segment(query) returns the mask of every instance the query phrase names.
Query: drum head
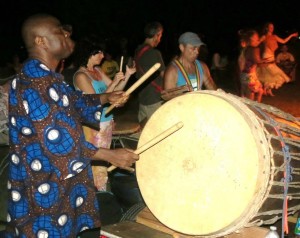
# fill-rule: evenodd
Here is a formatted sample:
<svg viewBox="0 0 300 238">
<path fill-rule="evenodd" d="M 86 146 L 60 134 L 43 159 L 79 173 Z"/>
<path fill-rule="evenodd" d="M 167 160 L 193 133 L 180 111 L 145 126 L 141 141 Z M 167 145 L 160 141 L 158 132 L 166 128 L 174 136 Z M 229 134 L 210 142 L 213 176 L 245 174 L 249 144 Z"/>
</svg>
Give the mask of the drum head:
<svg viewBox="0 0 300 238">
<path fill-rule="evenodd" d="M 239 102 L 234 103 L 226 99 L 226 94 L 193 92 L 175 98 L 161 106 L 153 115 L 147 123 L 141 134 L 138 145 L 139 147 L 176 123 L 182 121 L 184 126 L 140 155 L 140 159 L 136 164 L 137 179 L 143 197 L 148 207 L 158 220 L 168 227 L 178 232 L 191 235 L 210 235 L 223 234 L 243 226 L 243 220 L 249 220 L 257 210 L 252 204 L 258 204 L 262 197 L 265 182 L 268 178 L 269 162 L 266 154 L 264 136 L 259 124 L 254 115 L 246 106 Z"/>
</svg>

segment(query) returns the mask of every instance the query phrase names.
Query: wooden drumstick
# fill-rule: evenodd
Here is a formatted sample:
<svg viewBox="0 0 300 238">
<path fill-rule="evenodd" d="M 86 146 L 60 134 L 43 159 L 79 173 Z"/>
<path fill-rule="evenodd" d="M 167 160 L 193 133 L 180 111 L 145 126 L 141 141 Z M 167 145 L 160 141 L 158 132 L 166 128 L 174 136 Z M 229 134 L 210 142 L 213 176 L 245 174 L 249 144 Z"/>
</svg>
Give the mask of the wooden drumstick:
<svg viewBox="0 0 300 238">
<path fill-rule="evenodd" d="M 156 63 L 138 80 L 128 89 L 125 91 L 125 95 L 127 96 L 129 95 L 138 87 L 147 79 L 156 71 L 160 68 L 161 64 L 160 63 Z M 107 108 L 105 115 L 106 115 L 115 107 L 114 103 Z M 121 103 L 122 101 L 122 97 L 121 99 L 117 101 L 117 103 Z"/>
<path fill-rule="evenodd" d="M 168 129 L 164 131 L 160 134 L 149 141 L 134 151 L 135 154 L 140 154 L 164 139 L 175 132 L 183 127 L 183 122 L 179 122 L 177 123 Z M 116 166 L 112 165 L 106 170 L 109 172 L 110 172 L 116 168 Z M 127 167 L 123 169 L 125 169 L 132 172 L 134 171 L 134 169 L 130 167 Z"/>
<path fill-rule="evenodd" d="M 121 56 L 120 69 L 120 73 L 122 71 L 123 63 L 123 56 Z"/>
</svg>

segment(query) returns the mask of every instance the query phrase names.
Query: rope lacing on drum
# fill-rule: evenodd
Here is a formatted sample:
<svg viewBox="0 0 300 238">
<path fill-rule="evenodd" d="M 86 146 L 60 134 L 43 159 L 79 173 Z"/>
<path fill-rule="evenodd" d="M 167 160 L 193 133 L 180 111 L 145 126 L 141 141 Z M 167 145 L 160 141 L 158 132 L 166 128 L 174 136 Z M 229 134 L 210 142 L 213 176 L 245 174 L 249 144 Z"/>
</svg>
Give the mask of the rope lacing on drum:
<svg viewBox="0 0 300 238">
<path fill-rule="evenodd" d="M 289 182 L 292 181 L 292 177 L 291 172 L 292 174 L 292 168 L 290 164 L 291 158 L 289 150 L 289 146 L 284 142 L 282 134 L 278 127 L 277 128 L 278 125 L 276 121 L 261 110 L 257 107 L 255 107 L 258 112 L 262 115 L 268 120 L 275 130 L 277 134 L 280 139 L 281 144 L 285 162 L 285 169 L 284 176 L 282 179 L 284 183 L 284 198 L 283 202 L 282 223 L 282 232 L 281 237 L 283 238 L 284 236 L 284 231 L 289 232 L 288 229 L 287 215 L 288 207 L 288 190 Z"/>
</svg>

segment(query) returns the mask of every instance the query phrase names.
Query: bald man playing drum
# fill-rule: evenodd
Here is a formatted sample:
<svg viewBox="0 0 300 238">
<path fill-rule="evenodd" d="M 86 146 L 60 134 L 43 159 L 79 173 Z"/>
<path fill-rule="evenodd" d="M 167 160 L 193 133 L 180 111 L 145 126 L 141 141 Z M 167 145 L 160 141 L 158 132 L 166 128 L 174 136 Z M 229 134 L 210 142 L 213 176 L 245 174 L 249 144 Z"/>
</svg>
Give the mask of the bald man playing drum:
<svg viewBox="0 0 300 238">
<path fill-rule="evenodd" d="M 5 237 L 76 237 L 79 232 L 88 229 L 100 227 L 99 210 L 99 205 L 96 198 L 96 190 L 93 184 L 93 177 L 90 164 L 91 160 L 101 160 L 109 162 L 118 167 L 129 167 L 138 159 L 138 155 L 127 149 L 120 149 L 112 150 L 95 147 L 84 139 L 81 122 L 99 122 L 103 103 L 114 103 L 123 98 L 125 103 L 128 98 L 120 91 L 108 94 L 92 95 L 84 95 L 71 89 L 63 80 L 63 76 L 55 71 L 60 61 L 68 57 L 73 52 L 74 44 L 70 37 L 71 32 L 61 24 L 59 20 L 49 15 L 40 14 L 29 17 L 24 23 L 22 29 L 22 35 L 30 58 L 25 61 L 21 70 L 12 81 L 9 96 L 9 122 L 10 144 L 8 187 L 9 192 L 8 203 L 7 228 L 12 228 Z"/>
</svg>

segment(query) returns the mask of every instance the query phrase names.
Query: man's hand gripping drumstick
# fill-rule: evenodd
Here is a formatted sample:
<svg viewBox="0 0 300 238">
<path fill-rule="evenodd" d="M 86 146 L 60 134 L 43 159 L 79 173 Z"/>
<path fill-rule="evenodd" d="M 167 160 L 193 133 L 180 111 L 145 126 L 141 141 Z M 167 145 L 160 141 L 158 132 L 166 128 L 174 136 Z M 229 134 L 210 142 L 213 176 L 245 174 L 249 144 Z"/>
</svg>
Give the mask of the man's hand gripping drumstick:
<svg viewBox="0 0 300 238">
<path fill-rule="evenodd" d="M 177 123 L 168 129 L 164 131 L 160 134 L 140 147 L 133 152 L 138 155 L 145 151 L 156 144 L 164 139 L 175 132 L 183 127 L 183 122 L 179 122 Z M 106 170 L 109 172 L 117 168 L 116 166 L 112 165 Z M 130 167 L 126 167 L 123 169 L 125 169 L 132 172 L 134 171 L 134 169 Z"/>
<path fill-rule="evenodd" d="M 114 103 L 107 109 L 105 114 L 108 114 L 114 107 L 118 107 L 120 105 L 125 104 L 123 103 L 127 101 L 129 95 L 138 87 L 147 79 L 156 71 L 160 68 L 161 64 L 160 63 L 156 63 L 138 80 L 123 94 L 124 96 L 124 98 L 120 98 L 116 103 Z"/>
</svg>

